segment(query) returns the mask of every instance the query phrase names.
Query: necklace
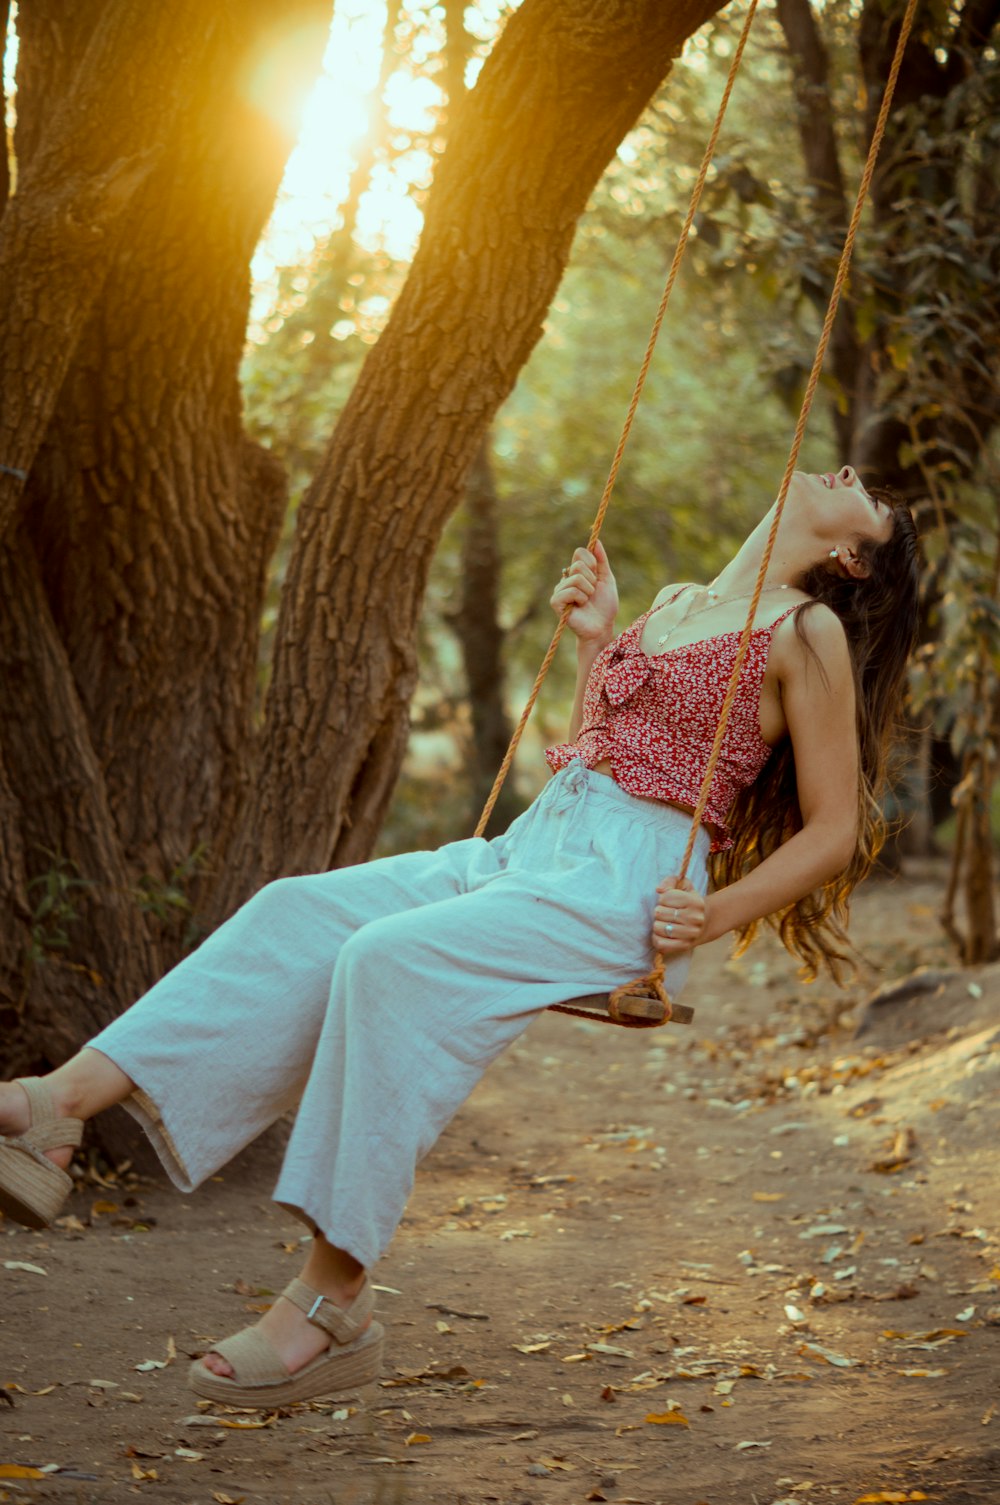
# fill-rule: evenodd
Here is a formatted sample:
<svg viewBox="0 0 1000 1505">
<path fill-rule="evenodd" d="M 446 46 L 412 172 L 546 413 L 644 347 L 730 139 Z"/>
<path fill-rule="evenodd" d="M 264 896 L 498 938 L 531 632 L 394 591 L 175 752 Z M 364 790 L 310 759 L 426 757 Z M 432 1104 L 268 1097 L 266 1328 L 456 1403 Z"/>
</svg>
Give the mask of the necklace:
<svg viewBox="0 0 1000 1505">
<path fill-rule="evenodd" d="M 747 598 L 752 595 L 752 592 L 745 592 L 722 598 L 710 586 L 702 589 L 707 599 L 704 604 L 693 609 L 689 606 L 680 619 L 667 628 L 666 632 L 657 639 L 657 649 L 662 650 L 664 644 L 686 624 L 698 616 L 718 606 Z M 778 585 L 765 586 L 761 594 L 790 589 L 786 583 Z"/>
</svg>

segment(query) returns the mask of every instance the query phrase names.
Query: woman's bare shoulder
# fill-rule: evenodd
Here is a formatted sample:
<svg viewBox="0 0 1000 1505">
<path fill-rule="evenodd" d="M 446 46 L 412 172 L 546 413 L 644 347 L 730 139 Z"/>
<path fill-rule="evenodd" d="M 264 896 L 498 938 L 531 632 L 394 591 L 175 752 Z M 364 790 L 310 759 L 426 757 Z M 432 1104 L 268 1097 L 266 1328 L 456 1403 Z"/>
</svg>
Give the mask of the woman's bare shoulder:
<svg viewBox="0 0 1000 1505">
<path fill-rule="evenodd" d="M 826 672 L 838 677 L 845 672 L 850 674 L 850 656 L 845 629 L 840 619 L 832 609 L 822 602 L 804 603 L 809 609 L 793 611 L 776 627 L 772 648 L 779 672 L 794 672 L 818 661 Z"/>
</svg>

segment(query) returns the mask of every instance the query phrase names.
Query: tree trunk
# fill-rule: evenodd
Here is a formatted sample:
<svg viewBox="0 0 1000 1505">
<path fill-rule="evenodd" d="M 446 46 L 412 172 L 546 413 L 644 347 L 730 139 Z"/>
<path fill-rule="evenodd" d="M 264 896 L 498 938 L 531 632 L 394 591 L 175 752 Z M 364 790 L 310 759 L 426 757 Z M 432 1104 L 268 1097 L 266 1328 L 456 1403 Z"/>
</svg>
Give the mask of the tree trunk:
<svg viewBox="0 0 1000 1505">
<path fill-rule="evenodd" d="M 461 599 L 458 611 L 448 620 L 459 640 L 467 685 L 472 728 L 470 829 L 476 826 L 513 732 L 505 706 L 504 631 L 498 616 L 502 570 L 497 523 L 497 500 L 488 433 L 482 442 L 469 475 L 463 507 L 465 528 L 462 545 Z M 511 774 L 503 786 L 485 833 L 488 837 L 503 831 L 521 809 Z"/>
<path fill-rule="evenodd" d="M 249 259 L 274 197 L 292 138 L 246 96 L 241 81 L 290 34 L 299 39 L 277 82 L 290 94 L 317 68 L 329 24 L 330 0 L 169 8 L 169 25 L 141 6 L 67 5 L 64 0 L 38 0 L 19 14 L 18 190 L 0 225 L 0 247 L 28 246 L 19 227 L 44 224 L 53 200 L 78 206 L 81 220 L 68 223 L 68 251 L 20 264 L 0 311 L 5 330 L 0 411 L 19 412 L 12 379 L 30 377 L 32 434 L 38 413 L 51 415 L 23 494 L 24 526 L 3 548 L 0 653 L 5 715 L 0 732 L 0 818 L 6 827 L 4 908 L 18 919 L 0 940 L 0 972 L 8 994 L 37 950 L 19 1053 L 58 1060 L 147 988 L 184 947 L 180 928 L 141 912 L 135 890 L 146 874 L 154 887 L 232 822 L 252 776 L 256 651 L 266 566 L 284 509 L 284 475 L 242 432 L 238 374 L 249 303 Z M 101 193 L 138 135 L 151 142 L 145 178 L 119 208 L 119 241 L 105 238 L 88 287 L 77 250 L 106 209 Z M 79 913 L 65 956 L 33 938 L 32 905 L 56 872 L 80 878 L 71 895 Z M 143 17 L 126 53 L 116 57 L 107 38 L 111 16 Z M 77 161 L 76 115 L 89 108 Z"/>
<path fill-rule="evenodd" d="M 26 481 L 85 322 L 100 295 L 133 198 L 150 175 L 192 68 L 202 6 L 198 0 L 178 0 L 176 7 L 104 6 L 89 36 L 89 45 L 54 110 L 47 99 L 48 124 L 34 151 L 19 161 L 18 193 L 6 206 L 0 226 L 0 286 L 5 291 L 0 316 L 0 544 L 15 520 Z M 127 76 L 129 88 L 109 91 L 107 79 Z"/>
<path fill-rule="evenodd" d="M 965 873 L 965 888 L 967 923 L 966 964 L 978 964 L 994 961 L 999 954 L 994 895 L 994 858 L 990 811 L 990 798 L 993 782 L 990 760 L 979 750 L 972 760 L 968 836 Z"/>
<path fill-rule="evenodd" d="M 461 597 L 458 610 L 446 619 L 459 640 L 465 674 L 472 734 L 468 768 L 471 790 L 469 825 L 474 830 L 495 780 L 496 773 L 509 745 L 512 729 L 505 702 L 506 680 L 504 661 L 505 633 L 499 614 L 503 564 L 499 536 L 499 507 L 492 461 L 492 430 L 487 430 L 471 467 L 462 506 L 464 526 L 461 561 Z M 465 25 L 465 0 L 445 0 L 444 74 L 449 118 L 466 94 L 465 73 L 473 41 Z M 521 809 L 512 777 L 506 779 L 484 831 L 488 838 L 504 830 Z"/>
<path fill-rule="evenodd" d="M 829 243 L 832 278 L 849 220 L 849 208 L 840 161 L 832 100 L 830 96 L 829 58 L 810 0 L 777 0 L 777 13 L 792 64 L 800 140 L 818 233 Z M 848 455 L 854 432 L 855 387 L 861 352 L 855 335 L 849 288 L 845 290 L 833 329 L 828 357 L 830 370 L 837 383 L 839 400 L 832 408 L 837 442 L 843 454 Z M 827 295 L 810 279 L 803 282 L 803 291 L 823 315 L 826 309 Z"/>
<path fill-rule="evenodd" d="M 528 0 L 510 19 L 470 96 L 460 104 L 429 200 L 422 242 L 388 327 L 369 357 L 301 509 L 281 606 L 258 789 L 239 835 L 225 853 L 228 882 L 219 885 L 214 913 L 218 919 L 269 876 L 357 861 L 367 856 L 385 811 L 405 746 L 408 704 L 416 679 L 415 635 L 429 561 L 488 425 L 542 331 L 542 320 L 567 260 L 576 220 L 608 158 L 666 73 L 685 38 L 715 11 L 715 0 L 691 0 L 667 7 L 657 0 Z"/>
</svg>

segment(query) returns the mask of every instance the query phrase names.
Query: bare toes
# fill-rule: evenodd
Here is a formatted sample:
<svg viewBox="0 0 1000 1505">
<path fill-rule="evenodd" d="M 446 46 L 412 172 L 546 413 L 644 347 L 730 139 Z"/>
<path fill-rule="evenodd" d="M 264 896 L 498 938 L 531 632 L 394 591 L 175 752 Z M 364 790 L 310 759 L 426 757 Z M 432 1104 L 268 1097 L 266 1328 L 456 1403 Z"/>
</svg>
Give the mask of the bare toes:
<svg viewBox="0 0 1000 1505">
<path fill-rule="evenodd" d="M 234 1372 L 230 1364 L 217 1354 L 211 1352 L 204 1356 L 201 1362 L 210 1372 L 220 1377 L 233 1378 Z"/>
</svg>

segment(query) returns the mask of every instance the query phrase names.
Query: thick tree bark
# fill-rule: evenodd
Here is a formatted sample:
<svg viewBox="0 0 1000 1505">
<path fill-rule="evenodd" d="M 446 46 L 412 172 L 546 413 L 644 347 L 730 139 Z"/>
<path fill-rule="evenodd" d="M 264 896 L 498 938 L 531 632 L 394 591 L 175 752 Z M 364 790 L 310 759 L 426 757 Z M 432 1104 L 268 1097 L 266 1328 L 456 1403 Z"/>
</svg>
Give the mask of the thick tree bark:
<svg viewBox="0 0 1000 1505">
<path fill-rule="evenodd" d="M 156 976 L 160 961 L 147 936 L 135 902 L 83 712 L 41 586 L 32 551 L 20 535 L 0 555 L 0 701 L 4 708 L 3 747 L 0 769 L 0 818 L 14 808 L 3 850 L 5 893 L 19 923 L 0 932 L 0 978 L 28 980 L 27 994 L 10 984 L 5 1002 L 30 1012 L 32 1050 L 53 1060 L 62 1059 L 126 1004 L 128 981 Z M 67 889 L 65 923 L 39 912 L 46 875 L 83 878 L 84 883 Z M 72 960 L 62 958 L 54 931 L 62 929 L 72 941 Z M 13 791 L 32 790 L 32 799 L 15 801 Z M 34 962 L 25 967 L 25 947 L 33 944 Z"/>
<path fill-rule="evenodd" d="M 282 602 L 257 797 L 225 859 L 230 883 L 219 890 L 215 914 L 223 914 L 268 876 L 360 860 L 369 852 L 394 782 L 405 742 L 407 706 L 415 681 L 415 632 L 430 558 L 490 420 L 540 335 L 543 317 L 566 263 L 576 221 L 612 152 L 662 79 L 686 37 L 716 10 L 715 0 L 691 0 L 666 7 L 658 0 L 529 0 L 514 14 L 472 92 L 461 106 L 430 197 L 422 242 L 388 327 L 370 355 L 301 510 Z"/>
<path fill-rule="evenodd" d="M 283 58 L 282 90 L 302 87 L 317 68 L 330 19 L 331 0 L 257 0 L 253 5 L 223 6 L 211 46 L 200 50 L 198 72 L 184 84 L 177 128 L 166 137 L 157 169 L 131 208 L 128 247 L 114 262 L 107 287 L 83 333 L 28 489 L 28 527 L 105 778 L 116 827 L 131 870 L 163 879 L 203 841 L 213 842 L 232 820 L 250 782 L 258 625 L 268 562 L 285 508 L 284 476 L 271 458 L 242 435 L 238 371 L 249 303 L 249 258 L 274 199 L 291 139 L 266 110 L 253 106 L 243 85 L 272 55 Z M 287 33 L 295 38 L 296 56 L 280 50 Z M 26 99 L 26 130 L 35 117 Z"/>
<path fill-rule="evenodd" d="M 49 117 L 45 134 L 19 174 L 18 192 L 6 207 L 0 227 L 0 285 L 4 293 L 0 314 L 0 543 L 12 525 L 32 463 L 43 438 L 85 322 L 100 295 L 128 209 L 142 183 L 149 178 L 185 86 L 196 51 L 210 29 L 200 0 L 179 0 L 175 7 L 104 6 L 85 56 Z M 124 87 L 108 90 L 108 78 L 123 80 Z"/>
<path fill-rule="evenodd" d="M 21 1053 L 57 1061 L 151 984 L 184 946 L 178 929 L 141 912 L 134 891 L 145 874 L 160 882 L 233 819 L 252 776 L 256 656 L 266 566 L 284 510 L 284 477 L 272 459 L 243 435 L 238 375 L 249 303 L 249 259 L 273 200 L 292 137 L 267 112 L 319 68 L 332 0 L 264 0 L 170 9 L 164 38 L 146 7 L 37 0 L 21 11 L 17 146 L 21 178 L 0 230 L 4 245 L 17 207 L 28 225 L 50 178 L 72 183 L 95 176 L 125 127 L 109 122 L 101 148 L 97 124 L 117 108 L 154 142 L 155 161 L 121 215 L 128 237 L 95 276 L 86 320 L 79 262 L 33 261 L 5 288 L 0 321 L 23 332 L 4 351 L 39 388 L 36 409 L 53 414 L 24 493 L 25 525 L 0 552 L 0 669 L 5 713 L 0 732 L 0 815 L 4 917 L 0 970 L 7 998 L 26 1004 Z M 44 925 L 31 993 L 23 999 L 26 954 L 35 950 L 33 910 L 47 872 L 79 875 L 67 958 L 49 947 Z M 105 13 L 143 17 L 125 55 L 112 67 L 102 39 Z M 59 360 L 51 359 L 54 324 L 29 326 L 30 308 L 68 308 Z M 78 169 L 67 114 L 82 99 L 91 110 L 82 143 L 93 155 Z M 33 278 L 51 279 L 25 311 L 9 299 Z M 255 97 L 247 87 L 266 61 L 272 69 Z M 131 80 L 125 91 L 108 88 L 108 78 Z"/>
</svg>

